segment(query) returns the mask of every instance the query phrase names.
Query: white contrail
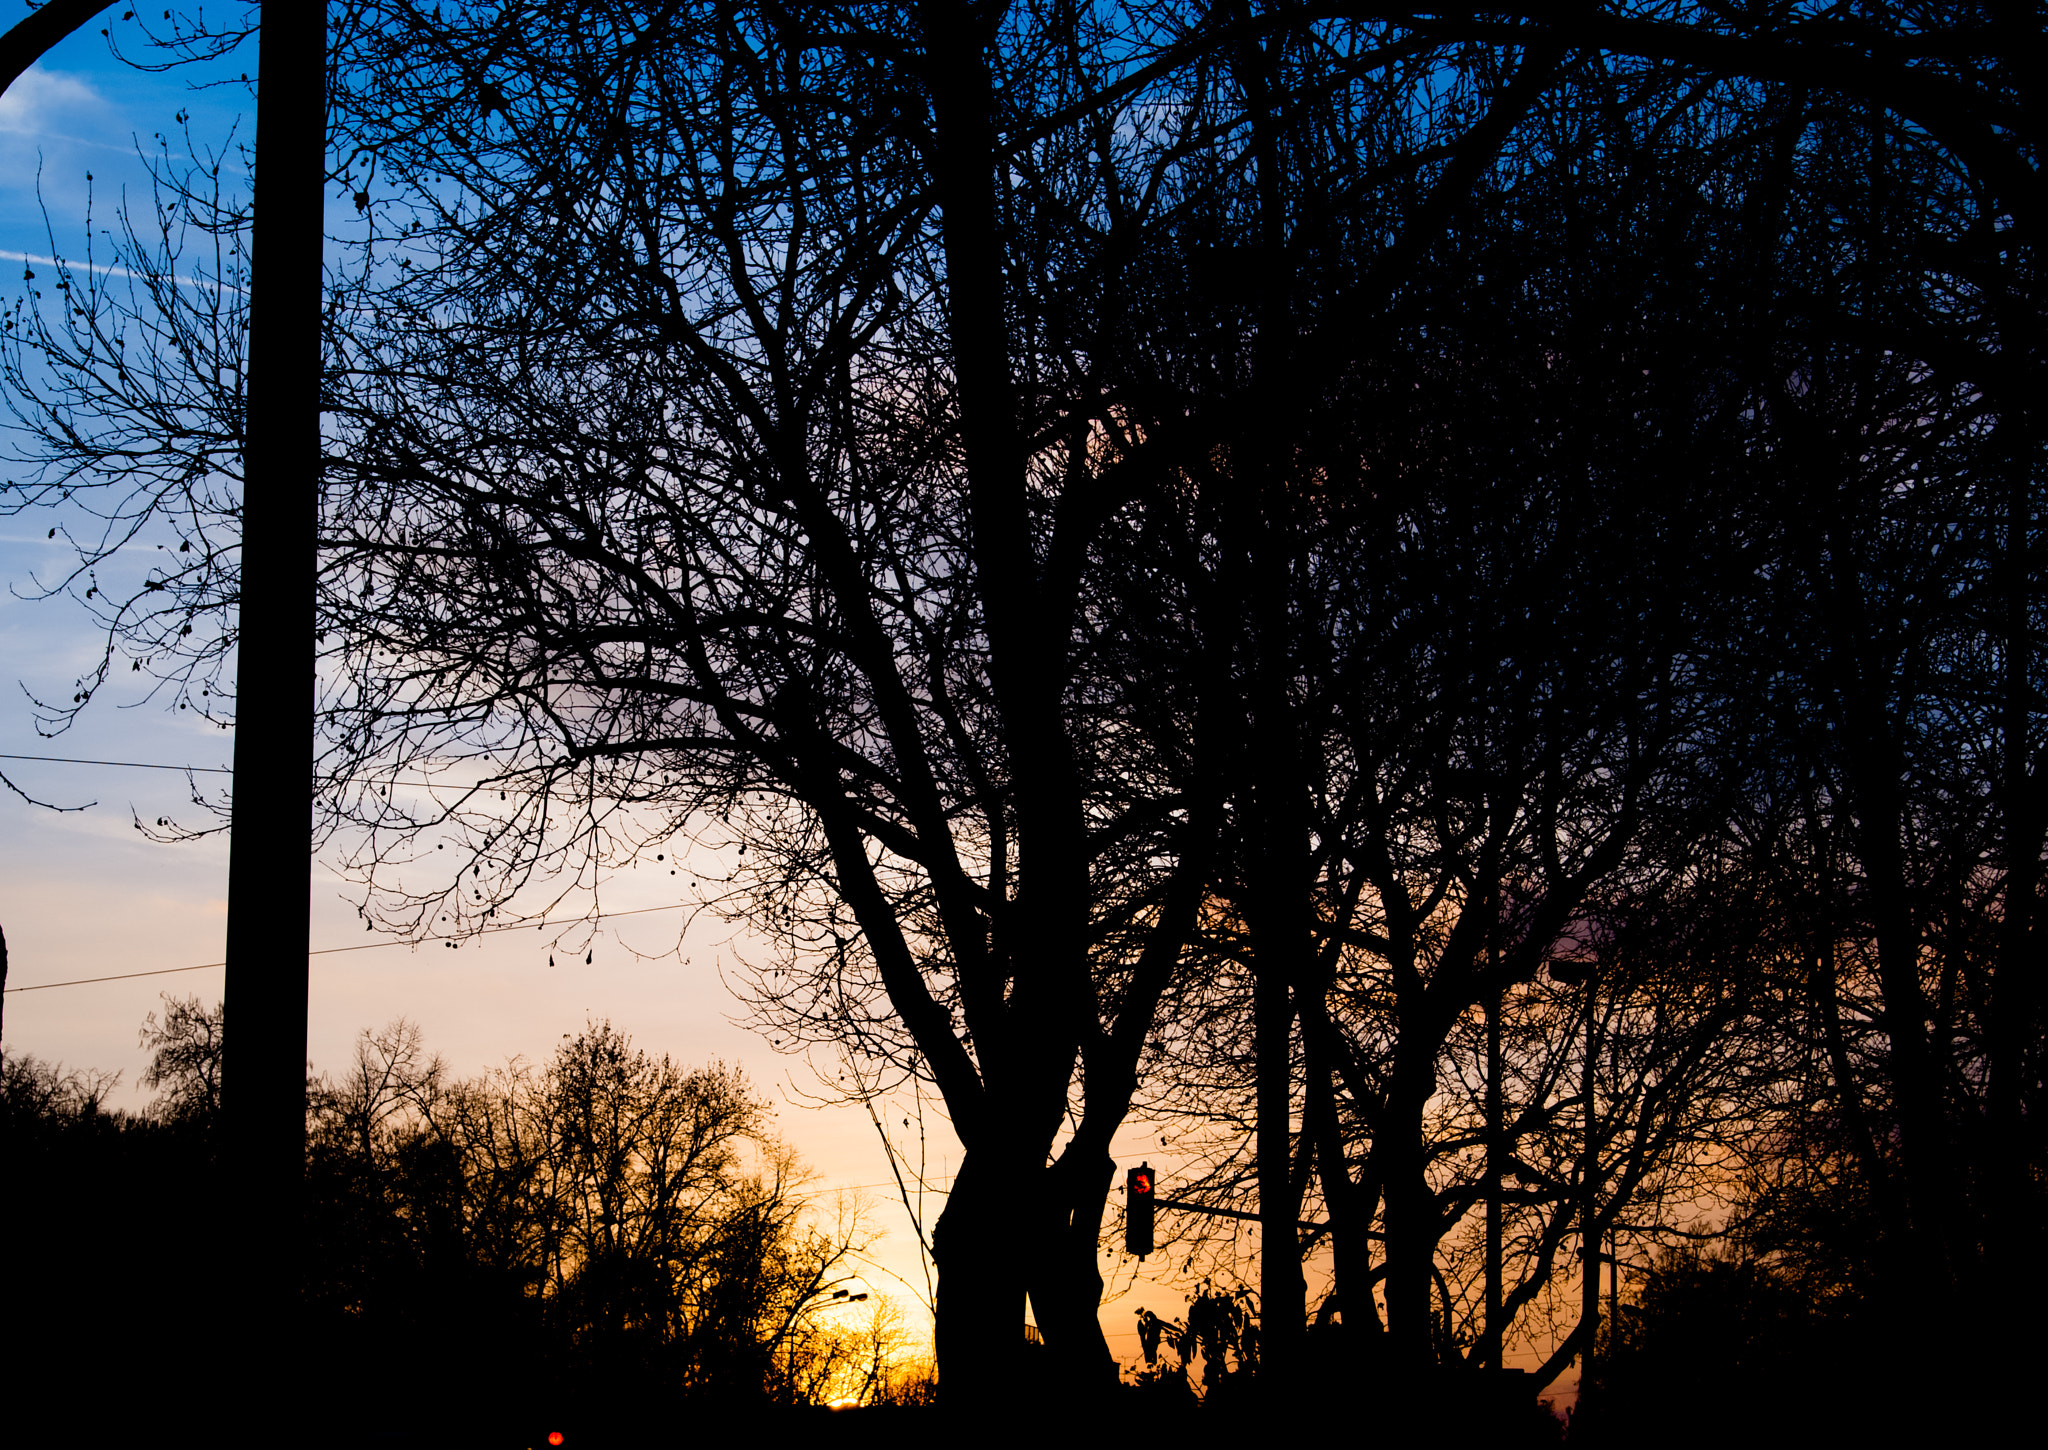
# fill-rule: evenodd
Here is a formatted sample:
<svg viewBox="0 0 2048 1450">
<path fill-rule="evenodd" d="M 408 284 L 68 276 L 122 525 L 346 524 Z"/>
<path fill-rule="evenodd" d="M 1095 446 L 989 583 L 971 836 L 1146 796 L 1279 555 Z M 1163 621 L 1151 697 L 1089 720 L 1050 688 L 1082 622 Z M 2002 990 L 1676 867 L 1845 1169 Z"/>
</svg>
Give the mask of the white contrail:
<svg viewBox="0 0 2048 1450">
<path fill-rule="evenodd" d="M 62 260 L 48 256 L 5 249 L 0 249 L 0 259 L 77 270 L 85 270 L 102 275 L 141 280 L 148 280 L 148 275 L 115 265 Z M 197 287 L 216 287 L 246 296 L 248 289 L 206 279 L 173 274 L 171 280 L 181 285 Z"/>
</svg>

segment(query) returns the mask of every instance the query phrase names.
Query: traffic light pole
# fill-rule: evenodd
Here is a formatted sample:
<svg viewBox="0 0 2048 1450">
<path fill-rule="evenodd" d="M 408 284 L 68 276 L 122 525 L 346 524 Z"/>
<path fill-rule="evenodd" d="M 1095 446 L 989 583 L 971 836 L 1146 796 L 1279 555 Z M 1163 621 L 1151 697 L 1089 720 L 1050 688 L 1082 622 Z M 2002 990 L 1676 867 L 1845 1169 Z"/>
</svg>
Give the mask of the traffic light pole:
<svg viewBox="0 0 2048 1450">
<path fill-rule="evenodd" d="M 1257 1223 L 1263 1221 L 1258 1213 L 1218 1208 L 1181 1201 L 1160 1199 L 1156 1206 L 1209 1216 L 1235 1219 Z M 1328 1222 L 1297 1221 L 1297 1228 L 1313 1236 L 1326 1232 L 1331 1227 Z M 1367 1238 L 1382 1238 L 1380 1234 L 1366 1233 Z"/>
</svg>

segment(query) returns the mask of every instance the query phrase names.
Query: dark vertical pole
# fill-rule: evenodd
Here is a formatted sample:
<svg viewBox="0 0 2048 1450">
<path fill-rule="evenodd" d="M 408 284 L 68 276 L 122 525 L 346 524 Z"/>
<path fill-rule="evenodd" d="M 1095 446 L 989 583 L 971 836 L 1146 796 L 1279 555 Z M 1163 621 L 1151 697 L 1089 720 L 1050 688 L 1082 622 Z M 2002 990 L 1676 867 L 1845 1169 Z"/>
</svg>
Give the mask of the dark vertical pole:
<svg viewBox="0 0 2048 1450">
<path fill-rule="evenodd" d="M 325 114 L 325 4 L 295 1 L 263 6 L 245 435 L 233 816 L 230 846 L 223 1107 L 229 1204 L 223 1223 L 242 1374 L 261 1384 L 296 1338 L 286 1330 L 297 1287 L 296 1230 L 303 1165 L 314 691 L 316 517 L 318 501 Z"/>
<path fill-rule="evenodd" d="M 1592 1372 L 1599 1317 L 1599 1237 L 1596 1224 L 1597 1193 L 1596 1188 L 1597 1164 L 1595 1136 L 1596 1040 L 1596 999 L 1597 977 L 1589 971 L 1585 994 L 1586 1027 L 1583 1084 L 1584 1136 L 1581 1192 L 1582 1316 L 1581 1386 Z"/>
<path fill-rule="evenodd" d="M 1483 1354 L 1487 1369 L 1497 1372 L 1502 1366 L 1502 1246 L 1503 1234 L 1501 1192 L 1505 1152 L 1503 1137 L 1500 1026 L 1503 988 L 1490 962 L 1491 985 L 1485 1001 L 1486 1017 L 1486 1217 L 1485 1306 Z"/>
<path fill-rule="evenodd" d="M 1614 1335 L 1618 1326 L 1619 1269 L 1618 1248 L 1618 1229 L 1611 1229 L 1607 1237 L 1607 1254 L 1609 1297 L 1608 1322 L 1610 1326 L 1610 1339 Z"/>
</svg>

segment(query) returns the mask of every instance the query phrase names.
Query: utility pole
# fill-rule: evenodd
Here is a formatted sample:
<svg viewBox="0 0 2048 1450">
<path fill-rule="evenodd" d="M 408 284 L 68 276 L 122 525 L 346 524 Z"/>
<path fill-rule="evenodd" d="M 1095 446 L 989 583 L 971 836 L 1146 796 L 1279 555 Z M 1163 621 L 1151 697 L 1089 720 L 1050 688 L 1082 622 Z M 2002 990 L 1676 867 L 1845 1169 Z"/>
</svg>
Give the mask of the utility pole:
<svg viewBox="0 0 2048 1450">
<path fill-rule="evenodd" d="M 224 1238 L 237 1259 L 228 1276 L 240 1333 L 230 1376 L 243 1414 L 269 1402 L 296 1340 L 285 1325 L 296 1299 L 298 1206 L 303 1174 L 311 802 L 313 766 L 316 543 L 320 466 L 321 295 L 324 238 L 326 3 L 291 2 L 263 7 L 240 568 L 234 796 L 231 821 L 226 997 L 234 1028 L 222 1075 L 226 1184 Z M 0 94 L 49 49 L 109 6 L 96 0 L 51 0 L 0 35 Z"/>
<path fill-rule="evenodd" d="M 313 773 L 316 543 L 321 460 L 320 403 L 326 100 L 326 5 L 296 0 L 262 7 L 244 463 L 233 797 L 229 867 L 223 1103 L 226 1201 L 223 1226 L 236 1328 L 231 1345 L 230 1396 L 241 1415 L 252 1415 L 274 1395 L 298 1342 L 292 1328 L 298 1285 L 307 1036 L 310 829 Z"/>
<path fill-rule="evenodd" d="M 1486 1025 L 1486 1214 L 1485 1305 L 1483 1355 L 1488 1372 L 1498 1373 L 1503 1368 L 1502 1281 L 1503 1268 L 1502 1187 L 1505 1153 L 1502 1093 L 1502 1059 L 1500 1039 L 1502 988 L 1497 971 L 1497 951 L 1489 951 L 1489 987 L 1485 999 Z"/>
</svg>

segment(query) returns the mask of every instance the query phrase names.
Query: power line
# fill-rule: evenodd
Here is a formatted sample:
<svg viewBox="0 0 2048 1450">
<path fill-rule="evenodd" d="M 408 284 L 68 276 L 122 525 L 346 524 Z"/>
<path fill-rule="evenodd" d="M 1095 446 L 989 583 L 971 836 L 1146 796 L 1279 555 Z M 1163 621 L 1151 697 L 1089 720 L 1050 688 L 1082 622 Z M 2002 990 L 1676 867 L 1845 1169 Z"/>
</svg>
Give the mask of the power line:
<svg viewBox="0 0 2048 1450">
<path fill-rule="evenodd" d="M 186 773 L 207 773 L 234 774 L 232 768 L 114 760 L 92 759 L 9 753 L 0 753 L 0 760 L 10 760 L 158 770 Z M 429 788 L 451 785 L 461 789 L 484 790 L 491 788 L 491 782 L 487 781 L 467 784 L 419 779 L 393 778 L 387 781 L 367 781 L 366 784 L 395 785 Z M 347 777 L 315 777 L 323 784 L 352 783 Z"/>
<path fill-rule="evenodd" d="M 88 759 L 5 753 L 0 753 L 0 759 L 42 762 L 149 769 L 171 771 L 233 774 L 232 770 L 224 767 L 209 767 L 110 760 Z"/>
<path fill-rule="evenodd" d="M 30 991 L 173 974 L 224 967 L 224 961 L 181 967 L 6 988 L 8 994 Z M 308 956 L 345 953 L 404 945 L 417 947 L 420 943 L 394 939 L 385 941 L 309 950 Z M 693 903 L 681 902 L 669 905 L 604 913 L 579 920 L 600 921 L 685 908 Z M 472 935 L 494 934 L 531 929 L 545 931 L 547 922 L 509 924 L 482 928 Z"/>
<path fill-rule="evenodd" d="M 202 970 L 225 966 L 224 961 L 185 967 L 92 978 L 5 988 L 8 994 L 28 991 L 171 974 Z"/>
</svg>

